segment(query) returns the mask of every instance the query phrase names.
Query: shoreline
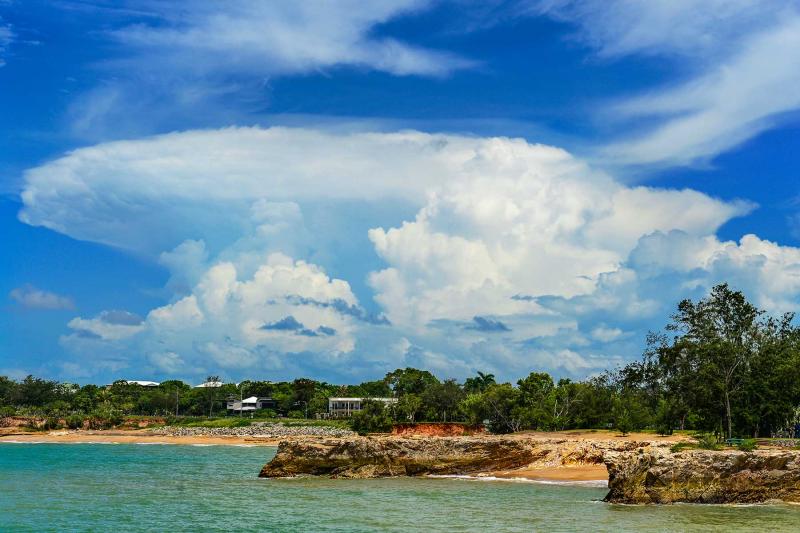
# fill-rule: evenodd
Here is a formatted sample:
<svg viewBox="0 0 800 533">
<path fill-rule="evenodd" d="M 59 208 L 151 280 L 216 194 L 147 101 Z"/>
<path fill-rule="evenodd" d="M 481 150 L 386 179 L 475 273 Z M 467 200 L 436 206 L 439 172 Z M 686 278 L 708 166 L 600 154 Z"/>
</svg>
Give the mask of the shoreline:
<svg viewBox="0 0 800 533">
<path fill-rule="evenodd" d="M 244 445 L 276 447 L 280 441 L 287 438 L 240 436 L 179 436 L 157 435 L 145 430 L 72 430 L 74 431 L 30 432 L 6 433 L 0 434 L 0 443 L 79 443 L 135 444 L 210 445 L 224 445 L 239 446 Z"/>
<path fill-rule="evenodd" d="M 298 437 L 284 436 L 279 437 L 271 436 L 228 436 L 184 435 L 178 436 L 155 434 L 149 429 L 133 429 L 125 430 L 114 429 L 110 430 L 61 430 L 46 432 L 32 432 L 20 431 L 0 433 L 0 443 L 51 443 L 62 444 L 81 443 L 112 444 L 177 445 L 212 446 L 254 446 L 277 447 L 281 441 L 296 439 Z M 608 472 L 604 464 L 571 464 L 552 466 L 529 465 L 518 468 L 488 471 L 464 477 L 479 480 L 515 481 L 514 480 L 550 483 L 595 483 L 608 482 Z M 536 441 L 556 438 L 577 443 L 586 443 L 613 438 L 620 441 L 635 440 L 639 438 L 653 435 L 636 434 L 612 437 L 607 431 L 576 431 L 572 432 L 524 432 L 506 437 Z M 678 435 L 660 438 L 661 441 L 674 442 L 686 438 Z M 302 436 L 302 440 L 324 439 L 325 437 Z M 487 440 L 491 440 L 495 437 L 487 436 Z"/>
</svg>

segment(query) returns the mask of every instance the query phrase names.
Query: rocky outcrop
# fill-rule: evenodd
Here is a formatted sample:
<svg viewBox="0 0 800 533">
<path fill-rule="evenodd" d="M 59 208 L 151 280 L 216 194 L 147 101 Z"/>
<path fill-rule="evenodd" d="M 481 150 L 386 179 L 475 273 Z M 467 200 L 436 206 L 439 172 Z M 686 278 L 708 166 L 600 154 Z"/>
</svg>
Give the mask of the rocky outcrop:
<svg viewBox="0 0 800 533">
<path fill-rule="evenodd" d="M 634 452 L 608 453 L 604 456 L 609 475 L 609 492 L 605 501 L 617 503 L 667 503 L 680 502 L 703 503 L 756 503 L 774 500 L 800 502 L 800 451 L 758 450 L 753 452 L 692 450 L 674 453 L 661 449 L 645 449 Z"/>
<path fill-rule="evenodd" d="M 649 442 L 613 441 L 580 441 L 561 439 L 540 439 L 492 436 L 475 437 L 356 437 L 341 439 L 297 439 L 280 442 L 276 457 L 261 470 L 260 477 L 281 477 L 303 475 L 317 475 L 364 478 L 393 476 L 448 475 L 474 474 L 523 468 L 563 466 L 583 464 L 601 464 L 605 453 L 611 450 L 620 452 L 655 445 Z"/>
</svg>

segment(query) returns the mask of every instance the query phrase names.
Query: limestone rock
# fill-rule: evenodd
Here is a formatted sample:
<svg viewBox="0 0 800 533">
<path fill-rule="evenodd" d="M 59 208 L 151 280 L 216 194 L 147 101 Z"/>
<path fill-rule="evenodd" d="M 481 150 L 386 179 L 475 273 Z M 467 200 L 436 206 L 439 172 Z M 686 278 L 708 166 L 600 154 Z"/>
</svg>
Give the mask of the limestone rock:
<svg viewBox="0 0 800 533">
<path fill-rule="evenodd" d="M 649 442 L 609 441 L 580 441 L 561 439 L 538 439 L 519 436 L 486 436 L 471 437 L 354 437 L 338 439 L 294 439 L 281 442 L 277 453 L 273 460 L 262 469 L 260 477 L 281 477 L 301 475 L 323 475 L 335 477 L 354 477 L 363 478 L 397 476 L 477 474 L 528 467 L 553 467 L 584 464 L 602 464 L 604 454 L 607 450 L 624 451 L 654 444 Z"/>
<path fill-rule="evenodd" d="M 680 502 L 703 503 L 756 503 L 774 500 L 800 502 L 800 453 L 795 451 L 759 450 L 753 452 L 693 450 L 671 453 L 667 450 L 651 449 L 632 452 L 610 453 L 605 454 L 605 463 L 609 472 L 609 491 L 605 501 L 617 503 L 667 503 Z"/>
</svg>

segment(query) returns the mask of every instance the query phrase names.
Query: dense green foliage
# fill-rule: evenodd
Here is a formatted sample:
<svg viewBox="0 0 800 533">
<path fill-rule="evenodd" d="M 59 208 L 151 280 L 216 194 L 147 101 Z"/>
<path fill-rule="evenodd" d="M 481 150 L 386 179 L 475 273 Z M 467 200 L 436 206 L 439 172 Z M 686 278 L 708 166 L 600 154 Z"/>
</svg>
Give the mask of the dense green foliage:
<svg viewBox="0 0 800 533">
<path fill-rule="evenodd" d="M 328 397 L 395 397 L 397 403 L 366 402 L 363 411 L 352 418 L 352 427 L 360 432 L 385 431 L 393 422 L 454 421 L 476 424 L 486 423 L 493 432 L 504 433 L 525 429 L 556 430 L 575 428 L 615 428 L 623 433 L 646 428 L 667 435 L 677 428 L 713 434 L 702 443 L 711 447 L 722 436 L 758 437 L 787 434 L 796 423 L 800 405 L 800 330 L 793 325 L 793 314 L 770 318 L 726 285 L 717 286 L 701 301 L 683 300 L 663 332 L 649 334 L 642 358 L 624 367 L 578 382 L 560 378 L 556 383 L 549 374 L 535 371 L 514 383 L 497 383 L 494 375 L 479 372 L 461 384 L 451 379 L 441 380 L 426 370 L 407 368 L 389 372 L 383 379 L 354 385 L 335 385 L 304 378 L 288 382 L 252 381 L 198 389 L 179 381 L 165 381 L 157 387 L 145 387 L 120 381 L 108 386 L 75 385 L 28 377 L 19 382 L 0 376 L 0 415 L 19 414 L 41 417 L 47 425 L 59 420 L 69 427 L 78 427 L 85 419 L 92 428 L 118 423 L 123 415 L 178 415 L 182 417 L 214 417 L 225 413 L 224 399 L 254 396 L 274 398 L 277 408 L 255 413 L 258 418 L 317 418 L 326 414 Z M 185 418 L 185 424 L 200 423 L 199 419 Z M 207 381 L 218 381 L 217 376 L 209 376 Z"/>
</svg>

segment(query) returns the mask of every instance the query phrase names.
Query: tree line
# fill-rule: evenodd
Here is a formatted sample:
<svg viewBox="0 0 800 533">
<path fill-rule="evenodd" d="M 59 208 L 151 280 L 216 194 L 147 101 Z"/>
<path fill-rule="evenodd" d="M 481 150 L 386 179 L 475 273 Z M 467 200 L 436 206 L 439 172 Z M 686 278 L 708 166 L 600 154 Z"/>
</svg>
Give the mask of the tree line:
<svg viewBox="0 0 800 533">
<path fill-rule="evenodd" d="M 275 407 L 256 414 L 263 417 L 286 416 L 296 418 L 325 416 L 329 397 L 397 397 L 397 403 L 366 402 L 364 410 L 353 417 L 352 426 L 361 431 L 381 431 L 398 422 L 457 422 L 487 425 L 493 432 L 504 433 L 526 429 L 557 430 L 576 428 L 616 428 L 624 432 L 648 428 L 666 434 L 678 429 L 712 432 L 719 435 L 760 437 L 792 433 L 800 412 L 800 332 L 791 313 L 776 318 L 755 307 L 740 293 L 723 284 L 715 287 L 705 299 L 680 301 L 674 315 L 661 332 L 649 332 L 642 358 L 629 364 L 580 381 L 552 378 L 548 373 L 535 371 L 513 383 L 499 383 L 492 374 L 479 372 L 462 383 L 452 379 L 441 380 L 425 369 L 406 368 L 387 373 L 383 379 L 352 385 L 336 385 L 304 378 L 288 382 L 253 381 L 196 389 L 180 381 L 167 381 L 154 388 L 119 381 L 109 386 L 73 385 L 28 376 L 19 382 L 0 376 L 0 409 L 6 414 L 49 416 L 92 415 L 99 418 L 129 415 L 177 415 L 214 416 L 224 414 L 226 397 L 273 397 Z"/>
</svg>

